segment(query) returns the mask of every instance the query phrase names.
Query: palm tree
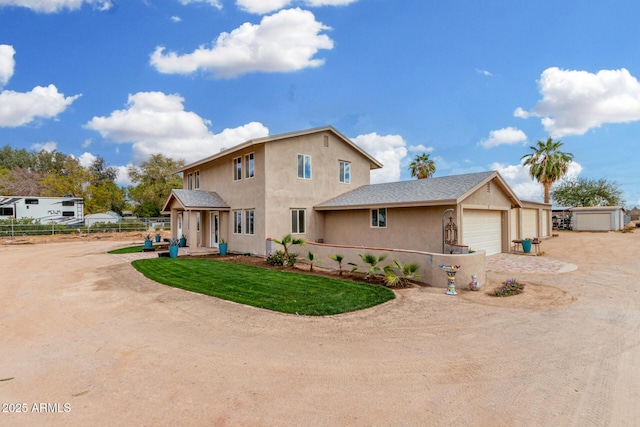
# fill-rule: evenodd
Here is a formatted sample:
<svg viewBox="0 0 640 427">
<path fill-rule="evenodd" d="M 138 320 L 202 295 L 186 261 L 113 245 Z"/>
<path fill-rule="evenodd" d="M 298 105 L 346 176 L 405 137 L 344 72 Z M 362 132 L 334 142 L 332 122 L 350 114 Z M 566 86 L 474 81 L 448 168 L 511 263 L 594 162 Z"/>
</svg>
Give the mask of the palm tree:
<svg viewBox="0 0 640 427">
<path fill-rule="evenodd" d="M 436 170 L 436 167 L 434 161 L 430 159 L 429 154 L 424 153 L 420 155 L 416 155 L 414 161 L 410 163 L 409 168 L 412 177 L 416 177 L 420 179 L 432 177 Z"/>
<path fill-rule="evenodd" d="M 289 233 L 280 240 L 274 239 L 273 240 L 275 243 L 283 246 L 284 256 L 285 259 L 284 262 L 285 267 L 290 265 L 289 254 L 289 250 L 290 246 L 295 245 L 303 246 L 305 243 L 305 239 L 293 238 L 291 233 Z"/>
<path fill-rule="evenodd" d="M 559 148 L 564 144 L 560 141 L 554 141 L 550 136 L 545 142 L 537 141 L 536 146 L 529 147 L 533 152 L 521 157 L 524 161 L 523 165 L 529 165 L 529 173 L 531 177 L 543 185 L 544 191 L 544 203 L 549 203 L 550 197 L 550 189 L 552 184 L 566 174 L 569 164 L 573 158 L 573 154 L 560 151 Z"/>
</svg>

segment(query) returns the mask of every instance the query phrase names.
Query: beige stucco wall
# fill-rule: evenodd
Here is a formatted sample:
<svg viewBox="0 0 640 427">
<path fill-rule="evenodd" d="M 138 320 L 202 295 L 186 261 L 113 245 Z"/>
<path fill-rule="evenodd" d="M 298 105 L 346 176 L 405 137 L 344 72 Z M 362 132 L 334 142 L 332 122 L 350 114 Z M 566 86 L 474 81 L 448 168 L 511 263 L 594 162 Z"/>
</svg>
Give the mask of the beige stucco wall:
<svg viewBox="0 0 640 427">
<path fill-rule="evenodd" d="M 325 238 L 325 215 L 313 210 L 313 206 L 363 185 L 369 184 L 370 162 L 361 154 L 330 132 L 302 136 L 273 142 L 265 146 L 265 157 L 268 170 L 265 186 L 267 222 L 265 226 L 268 236 L 279 239 L 291 231 L 291 209 L 306 209 L 306 233 L 295 236 L 310 241 L 315 241 L 320 238 Z M 312 159 L 312 180 L 297 178 L 297 154 L 310 155 Z M 339 182 L 339 161 L 347 161 L 351 163 L 351 183 L 347 184 Z M 324 137 L 328 137 L 329 146 L 325 148 Z"/>
<path fill-rule="evenodd" d="M 360 271 L 366 271 L 367 264 L 363 263 L 358 254 L 370 253 L 378 257 L 383 254 L 387 254 L 386 260 L 382 262 L 382 266 L 389 264 L 395 258 L 404 264 L 416 263 L 421 267 L 418 271 L 421 276 L 417 281 L 436 287 L 447 288 L 447 274 L 438 265 L 459 265 L 460 269 L 456 275 L 457 287 L 467 287 L 473 273 L 479 282 L 484 285 L 486 281 L 486 258 L 484 252 L 480 251 L 472 254 L 458 255 L 453 255 L 437 253 L 432 253 L 425 251 L 398 250 L 383 248 L 308 243 L 303 247 L 294 246 L 291 250 L 303 256 L 310 251 L 317 255 L 318 262 L 314 265 L 337 270 L 338 264 L 329 258 L 329 255 L 341 254 L 344 258 L 343 267 L 347 271 L 351 269 L 348 263 L 353 263 L 361 267 Z M 278 245 L 274 245 L 274 249 L 278 249 Z"/>
<path fill-rule="evenodd" d="M 344 244 L 349 245 L 407 249 L 431 252 L 442 252 L 442 214 L 448 208 L 452 206 L 436 207 L 387 208 L 387 228 L 371 228 L 370 209 L 344 211 L 324 211 L 325 221 L 327 225 L 323 242 L 331 244 Z"/>
</svg>

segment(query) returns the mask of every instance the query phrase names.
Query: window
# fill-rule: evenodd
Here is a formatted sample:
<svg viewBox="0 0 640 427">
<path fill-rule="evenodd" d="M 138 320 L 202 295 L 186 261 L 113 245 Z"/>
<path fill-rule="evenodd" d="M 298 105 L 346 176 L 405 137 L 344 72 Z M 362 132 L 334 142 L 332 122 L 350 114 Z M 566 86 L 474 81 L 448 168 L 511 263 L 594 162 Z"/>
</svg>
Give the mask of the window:
<svg viewBox="0 0 640 427">
<path fill-rule="evenodd" d="M 243 213 L 245 213 L 245 234 L 248 234 L 253 235 L 254 233 L 255 215 L 255 211 L 253 210 L 247 210 Z"/>
<path fill-rule="evenodd" d="M 298 178 L 311 179 L 311 156 L 307 155 L 298 155 Z"/>
<path fill-rule="evenodd" d="M 326 135 L 323 136 L 324 142 L 324 147 L 329 147 L 329 137 Z"/>
<path fill-rule="evenodd" d="M 35 205 L 39 204 L 39 200 L 37 199 L 25 199 L 25 204 L 28 205 Z"/>
<path fill-rule="evenodd" d="M 376 209 L 371 209 L 371 227 L 386 228 L 387 224 L 387 215 L 386 208 L 380 208 Z"/>
<path fill-rule="evenodd" d="M 245 178 L 250 178 L 254 177 L 254 153 L 250 153 L 250 154 L 245 155 Z"/>
<path fill-rule="evenodd" d="M 342 183 L 350 183 L 350 162 L 342 161 L 340 161 L 339 170 L 339 181 Z"/>
<path fill-rule="evenodd" d="M 66 206 L 70 207 L 75 206 L 75 202 L 73 201 L 62 201 L 62 206 Z"/>
<path fill-rule="evenodd" d="M 75 212 L 71 211 L 63 211 L 62 214 L 63 217 L 75 217 Z"/>
<path fill-rule="evenodd" d="M 199 233 L 200 229 L 201 221 L 200 212 L 196 212 L 196 229 Z"/>
<path fill-rule="evenodd" d="M 241 234 L 242 232 L 242 211 L 234 211 L 234 234 Z"/>
<path fill-rule="evenodd" d="M 193 189 L 193 175 L 194 174 L 190 173 L 188 175 L 188 189 L 191 190 Z"/>
<path fill-rule="evenodd" d="M 234 181 L 237 181 L 242 179 L 242 157 L 238 157 L 233 159 L 234 177 Z"/>
<path fill-rule="evenodd" d="M 200 187 L 200 171 L 196 171 L 195 174 L 195 189 L 199 189 Z"/>
<path fill-rule="evenodd" d="M 0 207 L 0 216 L 13 216 L 13 208 L 11 207 Z"/>
<path fill-rule="evenodd" d="M 297 234 L 304 234 L 306 231 L 306 219 L 305 221 L 306 211 L 303 209 L 291 209 L 291 215 L 292 233 Z"/>
</svg>

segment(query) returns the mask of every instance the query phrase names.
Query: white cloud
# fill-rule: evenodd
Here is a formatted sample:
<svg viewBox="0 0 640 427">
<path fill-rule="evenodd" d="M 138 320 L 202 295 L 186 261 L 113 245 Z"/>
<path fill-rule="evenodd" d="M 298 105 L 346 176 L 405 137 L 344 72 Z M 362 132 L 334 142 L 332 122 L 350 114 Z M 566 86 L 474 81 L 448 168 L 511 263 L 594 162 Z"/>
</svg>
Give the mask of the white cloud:
<svg viewBox="0 0 640 427">
<path fill-rule="evenodd" d="M 489 77 L 492 77 L 493 75 L 492 73 L 486 70 L 476 68 L 476 72 L 479 74 Z"/>
<path fill-rule="evenodd" d="M 179 0 L 182 5 L 187 5 L 197 3 L 205 3 L 210 5 L 218 9 L 222 9 L 223 8 L 222 3 L 218 0 Z"/>
<path fill-rule="evenodd" d="M 236 5 L 241 9 L 249 13 L 262 14 L 270 13 L 284 8 L 292 4 L 296 3 L 311 7 L 334 6 L 344 6 L 355 2 L 358 0 L 302 0 L 298 1 L 294 0 L 236 0 Z"/>
<path fill-rule="evenodd" d="M 158 46 L 151 56 L 150 62 L 160 73 L 175 74 L 188 74 L 200 71 L 208 72 L 219 78 L 230 78 L 252 72 L 291 72 L 311 67 L 317 67 L 324 64 L 324 60 L 313 58 L 320 49 L 333 49 L 333 42 L 327 35 L 319 33 L 330 28 L 315 20 L 313 13 L 299 9 L 287 9 L 270 16 L 264 16 L 259 24 L 245 23 L 230 33 L 222 33 L 210 49 L 202 45 L 192 53 L 181 55 L 175 52 L 164 53 L 166 47 Z"/>
<path fill-rule="evenodd" d="M 132 163 L 127 164 L 129 165 L 123 166 L 113 166 L 117 169 L 118 173 L 116 180 L 116 184 L 120 185 L 121 186 L 129 186 L 133 184 L 129 176 L 128 171 L 129 167 L 133 165 Z"/>
<path fill-rule="evenodd" d="M 375 133 L 364 134 L 351 139 L 359 146 L 383 164 L 383 168 L 371 171 L 371 183 L 391 182 L 400 180 L 401 168 L 401 161 L 407 155 L 406 143 L 401 135 L 390 135 L 382 136 Z"/>
<path fill-rule="evenodd" d="M 88 148 L 92 143 L 92 139 L 88 138 L 83 141 L 82 146 L 84 148 Z"/>
<path fill-rule="evenodd" d="M 481 140 L 479 144 L 485 148 L 490 148 L 502 145 L 510 145 L 522 143 L 527 140 L 527 136 L 522 130 L 512 127 L 509 127 L 491 131 L 488 138 Z"/>
<path fill-rule="evenodd" d="M 526 166 L 521 163 L 517 165 L 504 165 L 498 162 L 491 164 L 490 169 L 498 171 L 518 197 L 522 200 L 535 201 L 542 202 L 544 198 L 543 186 L 539 183 L 531 178 L 529 174 L 529 166 Z M 580 174 L 583 168 L 579 163 L 573 161 L 569 163 L 568 171 L 564 178 L 575 178 Z"/>
<path fill-rule="evenodd" d="M 15 61 L 13 57 L 16 53 L 14 48 L 10 45 L 0 44 L 0 88 L 7 84 L 13 75 L 15 66 Z"/>
<path fill-rule="evenodd" d="M 160 153 L 175 159 L 183 159 L 190 162 L 215 154 L 223 148 L 227 148 L 250 139 L 268 135 L 268 129 L 260 123 L 254 122 L 232 129 L 226 129 L 218 134 L 211 133 L 208 128 L 210 122 L 193 113 L 184 110 L 183 98 L 177 94 L 169 95 L 159 92 L 140 92 L 129 96 L 127 108 L 123 110 L 116 110 L 107 117 L 95 117 L 84 126 L 99 132 L 104 138 L 116 143 L 131 143 L 135 163 L 148 159 L 153 154 Z"/>
<path fill-rule="evenodd" d="M 182 19 L 178 16 L 174 16 L 176 15 L 172 16 L 170 17 L 172 18 L 170 18 L 172 22 L 177 23 L 182 21 Z"/>
<path fill-rule="evenodd" d="M 111 0 L 0 0 L 0 8 L 9 6 L 27 8 L 40 13 L 56 13 L 65 10 L 69 10 L 71 11 L 80 9 L 85 4 L 91 5 L 96 9 L 102 11 L 106 11 L 112 8 L 113 4 Z"/>
<path fill-rule="evenodd" d="M 408 151 L 412 153 L 430 153 L 434 151 L 434 147 L 427 147 L 422 144 L 418 144 L 420 145 L 413 145 L 408 147 Z"/>
<path fill-rule="evenodd" d="M 16 92 L 7 90 L 0 92 L 0 127 L 18 127 L 29 123 L 33 121 L 37 118 L 53 118 L 62 112 L 81 95 L 66 97 L 58 91 L 55 85 L 51 84 L 46 87 L 37 86 L 32 91 L 24 93 Z"/>
<path fill-rule="evenodd" d="M 92 154 L 93 153 L 86 152 L 81 155 L 78 158 L 80 165 L 86 168 L 90 166 L 97 158 L 98 157 Z"/>
<path fill-rule="evenodd" d="M 554 137 L 569 135 L 581 135 L 592 129 L 607 123 L 627 123 L 640 120 L 640 82 L 625 69 L 613 70 L 602 70 L 594 74 L 586 71 L 564 70 L 555 67 L 544 70 L 538 83 L 542 99 L 528 112 L 519 107 L 515 110 L 514 115 L 521 118 L 539 117 L 546 130 Z"/>
<path fill-rule="evenodd" d="M 47 152 L 52 152 L 56 150 L 57 148 L 57 143 L 53 141 L 48 141 L 50 142 L 40 143 L 35 143 L 31 145 L 31 149 L 37 152 L 39 152 L 43 150 Z"/>
</svg>

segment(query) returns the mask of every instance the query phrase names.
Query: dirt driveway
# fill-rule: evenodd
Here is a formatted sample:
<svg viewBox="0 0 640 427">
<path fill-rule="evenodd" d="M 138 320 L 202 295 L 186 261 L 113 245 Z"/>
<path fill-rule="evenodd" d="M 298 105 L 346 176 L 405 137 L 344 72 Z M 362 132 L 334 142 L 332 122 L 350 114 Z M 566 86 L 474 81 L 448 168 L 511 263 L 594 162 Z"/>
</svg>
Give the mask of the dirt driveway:
<svg viewBox="0 0 640 427">
<path fill-rule="evenodd" d="M 308 318 L 273 313 L 159 285 L 142 277 L 123 259 L 104 253 L 122 244 L 105 240 L 21 245 L 0 245 L 0 425 L 89 425 L 340 426 L 412 426 L 416 425 L 507 426 L 531 425 L 632 426 L 640 420 L 640 232 L 630 233 L 567 233 L 543 243 L 544 259 L 567 262 L 579 267 L 573 271 L 554 273 L 515 272 L 516 259 L 491 264 L 506 271 L 489 271 L 492 281 L 515 277 L 529 284 L 524 295 L 498 300 L 479 293 L 463 292 L 457 297 L 447 296 L 441 288 L 419 288 L 399 291 L 395 301 L 365 311 L 327 318 Z"/>
</svg>

